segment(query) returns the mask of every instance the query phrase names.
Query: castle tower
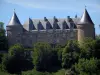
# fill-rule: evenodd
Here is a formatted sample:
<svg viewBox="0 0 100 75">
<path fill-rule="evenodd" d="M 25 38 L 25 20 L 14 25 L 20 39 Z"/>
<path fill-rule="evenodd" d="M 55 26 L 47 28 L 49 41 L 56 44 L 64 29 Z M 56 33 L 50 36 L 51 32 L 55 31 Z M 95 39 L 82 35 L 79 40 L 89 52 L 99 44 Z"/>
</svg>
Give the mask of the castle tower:
<svg viewBox="0 0 100 75">
<path fill-rule="evenodd" d="M 7 26 L 6 25 L 7 34 L 9 45 L 12 45 L 16 43 L 21 43 L 21 35 L 23 31 L 23 28 L 15 12 L 15 10 L 13 14 L 13 15 Z M 16 39 L 16 40 L 15 41 L 15 39 Z"/>
<path fill-rule="evenodd" d="M 84 38 L 89 37 L 94 39 L 95 37 L 95 31 L 94 24 L 91 19 L 86 9 L 85 9 L 83 14 L 78 24 L 77 23 L 78 33 L 78 41 L 81 41 L 82 42 Z"/>
</svg>

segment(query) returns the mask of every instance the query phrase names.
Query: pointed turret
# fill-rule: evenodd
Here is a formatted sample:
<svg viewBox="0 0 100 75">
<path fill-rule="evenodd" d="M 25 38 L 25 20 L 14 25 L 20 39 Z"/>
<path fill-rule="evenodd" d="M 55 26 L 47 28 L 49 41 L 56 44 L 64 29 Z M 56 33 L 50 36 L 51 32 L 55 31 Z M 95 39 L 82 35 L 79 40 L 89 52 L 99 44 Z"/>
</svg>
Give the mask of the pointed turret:
<svg viewBox="0 0 100 75">
<path fill-rule="evenodd" d="M 8 42 L 9 46 L 13 45 L 17 43 L 22 43 L 21 38 L 22 40 L 22 36 L 21 36 L 23 32 L 23 28 L 14 10 L 14 13 L 10 21 L 6 27 L 7 35 Z M 16 39 L 16 40 L 15 41 L 15 39 Z"/>
<path fill-rule="evenodd" d="M 84 11 L 84 12 L 78 24 L 77 23 L 78 35 L 78 41 L 83 42 L 84 42 L 84 38 L 88 38 L 86 37 L 91 38 L 95 39 L 95 31 L 94 24 L 91 19 L 86 9 L 86 7 Z"/>
<path fill-rule="evenodd" d="M 87 12 L 86 7 L 84 11 L 84 12 L 78 24 L 80 25 L 89 24 L 95 25 L 94 24 L 91 19 L 89 13 L 88 15 L 88 10 Z"/>
<path fill-rule="evenodd" d="M 15 12 L 15 9 L 12 17 L 9 23 L 7 24 L 10 25 L 21 25 L 21 24 Z"/>
</svg>

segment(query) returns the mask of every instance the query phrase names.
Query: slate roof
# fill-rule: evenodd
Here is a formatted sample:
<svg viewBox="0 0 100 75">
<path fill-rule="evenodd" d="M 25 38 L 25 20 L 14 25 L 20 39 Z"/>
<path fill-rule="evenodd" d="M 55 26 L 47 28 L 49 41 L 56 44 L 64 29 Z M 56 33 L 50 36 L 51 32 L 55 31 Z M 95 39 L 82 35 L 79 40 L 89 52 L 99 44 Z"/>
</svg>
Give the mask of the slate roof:
<svg viewBox="0 0 100 75">
<path fill-rule="evenodd" d="M 83 14 L 78 24 L 80 25 L 87 24 L 93 24 L 94 26 L 94 24 L 91 19 L 89 14 L 87 13 L 89 12 L 85 9 Z"/>
<path fill-rule="evenodd" d="M 66 29 L 70 28 L 72 24 L 74 25 L 74 28 L 77 28 L 76 24 L 79 22 L 80 18 L 72 18 L 73 22 L 73 23 L 70 23 L 67 18 L 61 18 L 63 19 L 57 18 L 56 17 L 56 21 L 55 23 L 54 18 L 50 19 L 47 19 L 45 16 L 44 19 L 32 19 L 34 27 L 39 30 L 50 29 Z M 23 28 L 25 25 L 28 26 L 28 22 L 27 24 L 28 21 L 27 21 L 23 24 Z M 33 28 L 33 30 L 34 30 L 34 29 Z"/>
<path fill-rule="evenodd" d="M 29 31 L 30 30 L 35 30 L 36 29 L 31 18 L 30 17 L 26 23 L 25 23 L 23 27 L 27 30 Z"/>
<path fill-rule="evenodd" d="M 14 11 L 13 15 L 8 24 L 8 26 L 13 25 L 21 25 L 21 24 L 15 12 Z"/>
</svg>

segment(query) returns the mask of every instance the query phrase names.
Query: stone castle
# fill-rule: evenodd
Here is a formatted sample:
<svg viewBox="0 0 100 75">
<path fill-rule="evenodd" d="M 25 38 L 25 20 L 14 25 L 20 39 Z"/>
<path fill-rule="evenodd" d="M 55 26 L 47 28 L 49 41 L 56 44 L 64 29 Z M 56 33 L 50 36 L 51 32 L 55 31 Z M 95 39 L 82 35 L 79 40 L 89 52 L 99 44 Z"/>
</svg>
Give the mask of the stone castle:
<svg viewBox="0 0 100 75">
<path fill-rule="evenodd" d="M 19 20 L 14 10 L 14 13 L 10 21 L 6 27 L 7 34 L 9 45 L 13 45 L 14 44 L 19 43 L 26 47 L 32 47 L 33 44 L 37 42 L 46 42 L 52 44 L 56 44 L 65 45 L 68 40 L 76 40 L 81 41 L 86 37 L 90 37 L 94 39 L 95 37 L 95 31 L 94 24 L 91 19 L 89 15 L 89 14 L 86 9 L 85 9 L 83 14 L 81 18 L 78 18 L 76 14 L 75 18 L 70 18 L 70 16 L 69 16 L 66 18 L 59 19 L 54 16 L 53 19 L 47 19 L 45 16 L 44 19 L 30 19 L 30 18 L 22 25 Z"/>
</svg>

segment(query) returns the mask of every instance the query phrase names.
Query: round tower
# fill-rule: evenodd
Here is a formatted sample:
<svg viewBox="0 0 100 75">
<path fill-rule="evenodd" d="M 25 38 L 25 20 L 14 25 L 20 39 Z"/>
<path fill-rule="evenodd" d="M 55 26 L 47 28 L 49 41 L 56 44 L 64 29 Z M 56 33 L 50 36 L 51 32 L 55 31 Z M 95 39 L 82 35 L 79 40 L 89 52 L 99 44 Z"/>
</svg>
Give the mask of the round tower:
<svg viewBox="0 0 100 75">
<path fill-rule="evenodd" d="M 78 31 L 78 41 L 81 42 L 85 39 L 83 38 L 87 38 L 86 37 L 95 39 L 95 31 L 94 24 L 91 19 L 86 9 L 85 9 L 83 14 L 80 20 L 77 25 Z"/>
<path fill-rule="evenodd" d="M 18 41 L 21 41 L 21 35 L 23 31 L 23 28 L 14 10 L 14 13 L 11 19 L 6 27 L 7 34 L 8 40 L 9 45 L 14 45 L 12 44 L 18 43 Z M 17 37 L 17 40 L 16 39 Z"/>
</svg>

